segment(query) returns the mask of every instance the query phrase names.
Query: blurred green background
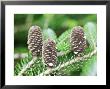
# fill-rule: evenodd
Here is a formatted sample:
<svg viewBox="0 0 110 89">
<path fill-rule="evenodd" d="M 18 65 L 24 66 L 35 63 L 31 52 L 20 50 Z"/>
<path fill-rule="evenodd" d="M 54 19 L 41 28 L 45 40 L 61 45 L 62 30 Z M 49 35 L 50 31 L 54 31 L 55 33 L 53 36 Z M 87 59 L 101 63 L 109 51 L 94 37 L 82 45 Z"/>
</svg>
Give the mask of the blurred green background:
<svg viewBox="0 0 110 89">
<path fill-rule="evenodd" d="M 30 27 L 30 26 L 35 25 L 37 25 L 41 27 L 42 31 L 45 30 L 45 32 L 47 32 L 46 29 L 49 30 L 49 29 L 55 32 L 56 36 L 58 37 L 65 31 L 72 28 L 77 25 L 79 25 L 83 27 L 87 22 L 94 22 L 96 23 L 97 18 L 96 14 L 15 14 L 14 17 L 14 48 L 15 48 L 14 52 L 17 53 L 23 53 L 28 51 L 27 46 L 27 37 L 28 31 Z"/>
</svg>

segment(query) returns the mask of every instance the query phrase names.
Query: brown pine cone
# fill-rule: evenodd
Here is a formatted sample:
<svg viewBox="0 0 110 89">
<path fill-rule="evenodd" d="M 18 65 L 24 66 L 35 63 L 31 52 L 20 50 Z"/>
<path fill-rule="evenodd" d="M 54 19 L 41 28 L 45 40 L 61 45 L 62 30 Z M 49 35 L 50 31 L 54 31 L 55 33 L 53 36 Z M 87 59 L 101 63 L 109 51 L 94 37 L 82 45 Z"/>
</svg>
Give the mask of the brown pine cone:
<svg viewBox="0 0 110 89">
<path fill-rule="evenodd" d="M 55 46 L 56 48 L 56 45 L 54 41 L 49 39 L 45 42 L 44 43 L 42 49 L 42 54 L 44 61 L 44 62 L 47 66 L 47 67 L 51 68 L 55 67 L 57 62 L 56 63 L 57 56 L 57 52 Z"/>
<path fill-rule="evenodd" d="M 41 56 L 42 52 L 42 35 L 40 27 L 35 25 L 36 26 L 31 26 L 28 32 L 28 38 L 27 45 L 28 43 L 28 48 L 31 52 L 33 56 Z"/>
<path fill-rule="evenodd" d="M 72 32 L 71 35 L 70 39 L 71 47 L 72 51 L 73 50 L 75 55 L 79 55 L 78 54 L 83 52 L 86 47 L 86 40 L 84 36 L 83 28 L 79 26 L 75 26 L 77 27 L 74 27 Z"/>
</svg>

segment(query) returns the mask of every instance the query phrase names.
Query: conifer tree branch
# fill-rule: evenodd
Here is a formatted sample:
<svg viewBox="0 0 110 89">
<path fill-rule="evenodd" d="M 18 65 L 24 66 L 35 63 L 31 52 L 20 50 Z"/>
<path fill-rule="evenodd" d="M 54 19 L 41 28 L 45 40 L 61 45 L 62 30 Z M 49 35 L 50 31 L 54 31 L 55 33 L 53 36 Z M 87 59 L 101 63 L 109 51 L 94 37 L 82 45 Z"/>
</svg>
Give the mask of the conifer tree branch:
<svg viewBox="0 0 110 89">
<path fill-rule="evenodd" d="M 33 57 L 33 58 L 27 65 L 23 66 L 22 70 L 19 72 L 18 76 L 20 76 L 29 68 L 34 64 L 37 59 L 37 57 Z"/>
<path fill-rule="evenodd" d="M 57 66 L 56 68 L 50 69 L 47 70 L 40 74 L 39 75 L 39 76 L 43 76 L 47 74 L 49 74 L 56 70 L 59 70 L 64 67 L 79 61 L 81 60 L 83 60 L 81 61 L 86 60 L 86 58 L 90 57 L 95 54 L 96 54 L 96 50 L 92 51 L 92 52 L 88 54 L 83 56 L 84 57 L 78 57 L 71 60 L 67 62 L 62 64 L 62 65 Z M 23 73 L 34 64 L 37 59 L 37 57 L 33 57 L 33 58 L 28 64 L 24 66 L 20 72 L 19 71 L 18 76 L 22 76 Z M 60 55 L 59 54 L 59 56 L 60 56 Z"/>
<path fill-rule="evenodd" d="M 29 64 L 26 64 L 25 67 L 24 65 L 22 69 L 18 74 L 18 76 L 20 76 L 29 68 L 34 64 L 37 59 L 38 61 L 38 58 L 34 56 L 30 62 L 27 63 Z M 58 52 L 57 54 L 58 56 L 62 56 L 66 54 L 63 52 Z M 40 59 L 42 58 L 40 57 L 39 57 Z M 27 56 L 29 55 L 24 55 Z"/>
<path fill-rule="evenodd" d="M 47 70 L 40 74 L 38 75 L 40 76 L 44 76 L 53 72 L 54 71 L 59 70 L 64 67 L 77 62 L 81 60 L 83 61 L 88 59 L 86 58 L 88 58 L 94 55 L 95 53 L 96 55 L 96 50 L 92 51 L 92 52 L 88 54 L 83 56 L 84 57 L 77 57 L 67 62 L 60 65 L 55 68 L 51 69 L 47 69 Z"/>
</svg>

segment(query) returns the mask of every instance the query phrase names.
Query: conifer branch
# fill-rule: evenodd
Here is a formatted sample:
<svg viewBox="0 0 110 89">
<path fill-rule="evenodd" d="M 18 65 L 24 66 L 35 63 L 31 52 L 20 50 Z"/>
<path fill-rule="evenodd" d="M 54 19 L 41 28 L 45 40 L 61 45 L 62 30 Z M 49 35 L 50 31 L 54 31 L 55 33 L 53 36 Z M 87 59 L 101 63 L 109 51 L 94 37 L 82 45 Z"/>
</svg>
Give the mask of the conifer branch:
<svg viewBox="0 0 110 89">
<path fill-rule="evenodd" d="M 86 59 L 94 55 L 95 53 L 96 55 L 96 50 L 92 51 L 92 52 L 88 54 L 83 56 L 84 57 L 77 57 L 67 62 L 60 65 L 55 68 L 51 69 L 47 69 L 47 70 L 40 74 L 38 75 L 40 76 L 44 76 L 53 72 L 53 71 L 60 70 L 60 69 L 69 65 L 80 61 L 81 59 L 81 61 L 88 60 Z"/>
<path fill-rule="evenodd" d="M 35 61 L 39 59 L 36 57 L 33 57 L 31 61 L 29 62 L 27 63 L 29 64 L 24 65 L 22 69 L 18 74 L 18 76 L 21 76 L 28 68 L 32 68 L 31 67 L 35 62 Z M 57 53 L 58 56 L 62 56 L 66 54 L 63 52 L 62 53 L 60 52 Z M 42 58 L 40 57 L 39 57 L 40 60 Z M 27 56 L 28 56 L 28 55 L 27 54 Z"/>
<path fill-rule="evenodd" d="M 37 57 L 33 57 L 33 58 L 27 65 L 23 66 L 22 70 L 19 72 L 18 76 L 22 76 L 23 73 L 34 64 L 37 59 Z"/>
</svg>

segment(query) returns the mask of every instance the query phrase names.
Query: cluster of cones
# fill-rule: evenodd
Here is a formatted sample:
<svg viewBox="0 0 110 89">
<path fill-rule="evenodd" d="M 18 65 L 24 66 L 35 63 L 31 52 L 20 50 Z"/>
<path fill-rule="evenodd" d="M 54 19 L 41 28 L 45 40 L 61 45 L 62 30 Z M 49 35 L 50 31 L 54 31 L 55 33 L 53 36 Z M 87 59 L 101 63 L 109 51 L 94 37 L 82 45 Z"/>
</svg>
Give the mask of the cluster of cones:
<svg viewBox="0 0 110 89">
<path fill-rule="evenodd" d="M 57 53 L 55 40 L 54 42 L 52 39 L 48 39 L 45 41 L 43 41 L 43 39 L 41 29 L 40 27 L 35 25 L 35 26 L 30 27 L 28 34 L 28 38 L 27 45 L 28 43 L 28 48 L 34 57 L 35 56 L 42 56 L 43 60 L 47 67 L 51 68 L 55 67 L 55 66 L 57 63 Z M 74 53 L 74 54 L 78 55 L 78 54 L 83 52 L 86 46 L 86 40 L 84 36 L 83 28 L 79 26 L 77 26 L 73 28 L 71 33 L 70 38 L 71 49 Z"/>
</svg>

